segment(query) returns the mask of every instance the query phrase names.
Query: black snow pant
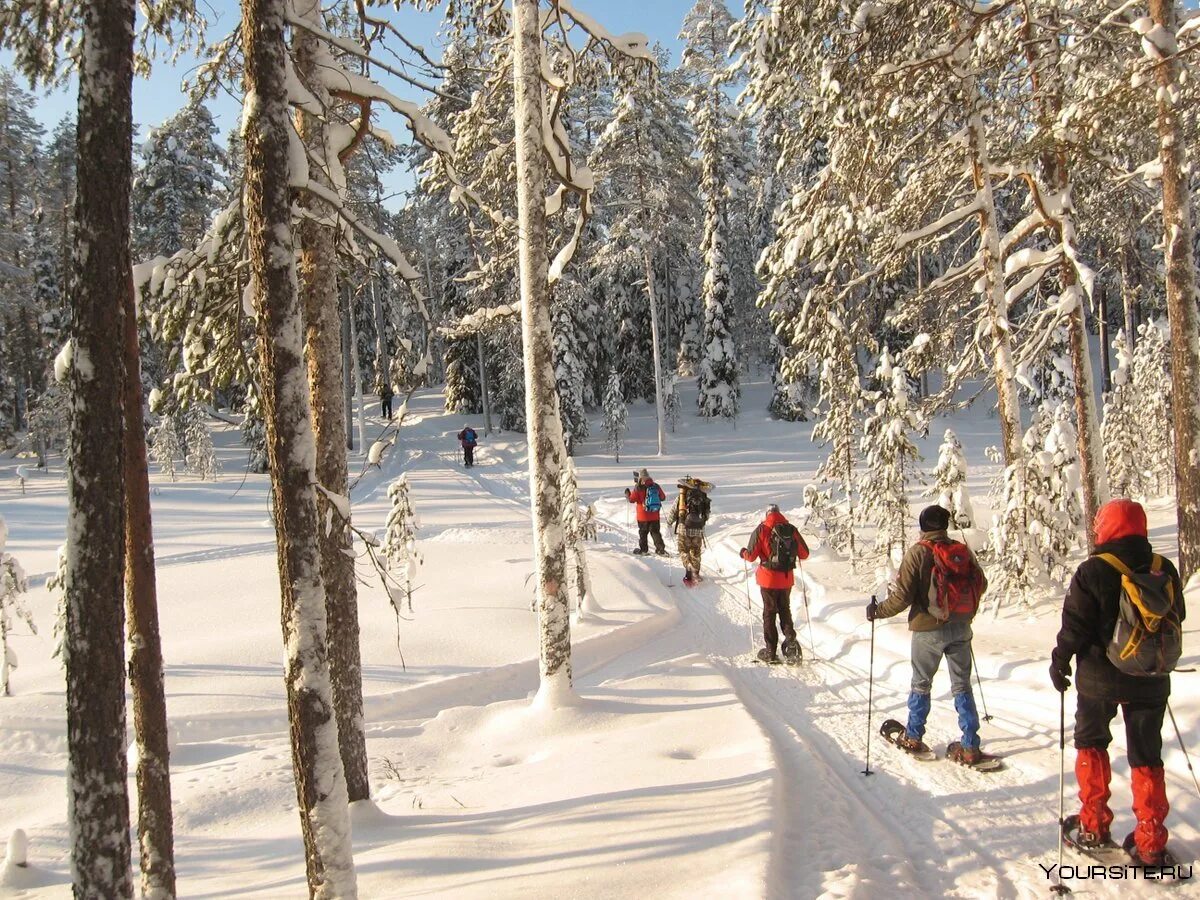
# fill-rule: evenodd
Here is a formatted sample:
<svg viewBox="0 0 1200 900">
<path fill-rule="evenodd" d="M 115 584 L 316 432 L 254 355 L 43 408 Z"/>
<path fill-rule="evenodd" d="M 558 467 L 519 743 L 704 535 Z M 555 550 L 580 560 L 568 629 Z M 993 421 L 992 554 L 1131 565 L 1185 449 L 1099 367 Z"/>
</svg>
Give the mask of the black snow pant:
<svg viewBox="0 0 1200 900">
<path fill-rule="evenodd" d="M 1074 735 L 1075 749 L 1107 749 L 1111 741 L 1111 723 L 1120 705 L 1125 723 L 1128 761 L 1131 767 L 1162 767 L 1162 729 L 1165 712 L 1165 701 L 1119 703 L 1078 694 Z"/>
<path fill-rule="evenodd" d="M 473 464 L 474 445 L 464 445 L 463 447 L 464 465 L 469 467 L 474 465 Z"/>
<path fill-rule="evenodd" d="M 639 549 L 644 553 L 648 552 L 648 536 L 652 536 L 656 550 L 660 554 L 665 553 L 665 544 L 661 532 L 661 525 L 659 520 L 653 521 L 638 521 L 639 541 Z"/>
<path fill-rule="evenodd" d="M 392 417 L 392 400 L 390 398 L 381 400 L 381 414 L 383 418 L 390 420 Z"/>
<path fill-rule="evenodd" d="M 780 629 L 788 640 L 796 640 L 796 634 L 790 608 L 790 588 L 780 589 L 764 588 L 760 589 L 763 602 L 763 629 L 765 645 L 772 653 L 776 652 Z M 778 629 L 776 623 L 776 617 L 778 617 Z"/>
</svg>

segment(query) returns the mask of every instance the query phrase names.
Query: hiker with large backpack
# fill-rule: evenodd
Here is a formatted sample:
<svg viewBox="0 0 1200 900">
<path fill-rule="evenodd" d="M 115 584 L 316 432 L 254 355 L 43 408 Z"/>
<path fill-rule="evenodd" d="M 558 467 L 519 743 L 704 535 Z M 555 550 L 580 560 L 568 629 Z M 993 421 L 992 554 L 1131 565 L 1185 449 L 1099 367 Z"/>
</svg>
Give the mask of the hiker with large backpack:
<svg viewBox="0 0 1200 900">
<path fill-rule="evenodd" d="M 952 761 L 973 766 L 985 759 L 980 747 L 980 722 L 971 686 L 972 658 L 972 623 L 987 583 L 983 572 L 966 545 L 949 538 L 950 512 L 937 504 L 924 509 L 919 516 L 920 539 L 906 551 L 897 577 L 883 603 L 872 602 L 866 609 L 868 621 L 892 617 L 906 610 L 911 638 L 912 681 L 908 702 L 908 718 L 902 734 L 886 737 L 903 750 L 916 755 L 933 754 L 923 739 L 931 706 L 931 684 L 944 656 L 947 662 L 962 740 L 950 744 L 947 755 Z"/>
<path fill-rule="evenodd" d="M 1169 810 L 1164 781 L 1161 732 L 1171 686 L 1169 677 L 1182 650 L 1181 624 L 1185 616 L 1184 594 L 1177 570 L 1170 561 L 1154 553 L 1147 536 L 1147 518 L 1141 505 L 1129 499 L 1116 499 L 1101 506 L 1094 523 L 1095 550 L 1077 567 L 1064 601 L 1061 625 L 1049 673 L 1054 687 L 1061 693 L 1070 687 L 1071 660 L 1076 659 L 1075 773 L 1079 785 L 1080 813 L 1067 819 L 1064 829 L 1084 849 L 1110 847 L 1113 813 L 1109 807 L 1111 770 L 1108 749 L 1111 739 L 1111 723 L 1120 707 L 1124 719 L 1136 828 L 1126 839 L 1125 847 L 1136 862 L 1150 866 L 1163 864 L 1168 833 L 1164 823 Z"/>
<path fill-rule="evenodd" d="M 473 467 L 474 463 L 474 451 L 478 442 L 478 436 L 476 431 L 469 425 L 465 425 L 463 429 L 456 435 L 462 448 L 465 467 Z"/>
<path fill-rule="evenodd" d="M 657 555 L 666 555 L 666 549 L 661 532 L 660 513 L 665 497 L 665 492 L 650 476 L 646 468 L 634 473 L 634 489 L 626 488 L 625 495 L 628 501 L 636 505 L 636 514 L 639 536 L 639 546 L 633 552 L 637 555 L 644 555 L 648 553 L 648 537 L 653 537 Z"/>
<path fill-rule="evenodd" d="M 760 561 L 755 577 L 763 600 L 763 635 L 765 646 L 758 655 L 763 662 L 778 663 L 777 648 L 780 630 L 785 638 L 780 649 L 786 660 L 798 662 L 802 653 L 797 639 L 790 608 L 790 592 L 794 582 L 794 569 L 799 561 L 809 558 L 809 549 L 799 532 L 783 515 L 777 505 L 771 504 L 768 508 L 764 520 L 755 528 L 740 555 L 747 562 Z"/>
<path fill-rule="evenodd" d="M 669 524 L 673 526 L 682 563 L 685 570 L 684 585 L 691 586 L 700 580 L 701 560 L 704 538 L 704 530 L 711 511 L 711 505 L 708 494 L 714 485 L 688 475 L 678 483 L 680 492 L 668 517 Z"/>
</svg>

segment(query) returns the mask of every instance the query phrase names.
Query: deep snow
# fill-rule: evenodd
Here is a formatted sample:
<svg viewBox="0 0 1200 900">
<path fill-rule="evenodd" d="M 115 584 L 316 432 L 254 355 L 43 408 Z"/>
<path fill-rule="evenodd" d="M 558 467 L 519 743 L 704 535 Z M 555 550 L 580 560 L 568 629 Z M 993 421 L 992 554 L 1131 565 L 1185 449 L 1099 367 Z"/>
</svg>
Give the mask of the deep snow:
<svg viewBox="0 0 1200 900">
<path fill-rule="evenodd" d="M 772 423 L 764 413 L 767 385 L 750 384 L 737 425 L 685 417 L 658 459 L 652 405 L 634 406 L 620 465 L 604 452 L 599 421 L 576 459 L 583 502 L 594 502 L 607 527 L 589 553 L 599 616 L 573 625 L 578 703 L 554 710 L 535 709 L 537 633 L 527 579 L 532 570 L 524 441 L 512 433 L 483 438 L 475 469 L 462 470 L 454 437 L 463 418 L 443 416 L 437 392 L 418 393 L 396 444 L 351 492 L 357 526 L 382 531 L 387 512 L 386 484 L 407 471 L 420 524 L 420 588 L 399 626 L 406 671 L 400 665 L 395 619 L 379 586 L 362 589 L 364 688 L 374 804 L 354 809 L 354 839 L 361 896 L 768 896 L 773 897 L 1044 896 L 1049 883 L 1036 864 L 1053 862 L 1058 778 L 1058 700 L 1045 674 L 1058 616 L 1053 602 L 1031 612 L 1010 606 L 976 621 L 976 649 L 990 721 L 983 726 L 984 747 L 1007 756 L 1008 770 L 992 775 L 902 757 L 872 735 L 872 777 L 864 777 L 869 629 L 862 612 L 877 577 L 871 564 L 854 571 L 817 545 L 804 577 L 818 660 L 795 670 L 760 667 L 749 658 L 760 637 L 757 590 L 749 591 L 737 551 L 769 501 L 793 513 L 824 452 L 810 443 L 811 424 Z M 181 896 L 293 897 L 303 895 L 303 861 L 287 745 L 274 548 L 263 476 L 243 476 L 236 429 L 215 426 L 223 473 L 216 483 L 153 481 L 169 712 L 175 737 L 172 764 Z M 12 697 L 0 701 L 0 839 L 21 827 L 28 833 L 30 868 L 0 870 L 0 896 L 68 896 L 63 676 L 51 653 L 54 600 L 43 587 L 64 532 L 65 479 L 33 473 L 22 496 L 12 460 L 0 463 L 0 508 L 10 528 L 9 548 L 30 574 L 37 637 L 18 627 Z M 627 555 L 634 538 L 621 490 L 643 464 L 667 487 L 687 473 L 716 482 L 704 584 L 684 589 L 677 563 Z M 964 442 L 976 514 L 986 519 L 990 466 L 982 451 L 998 441 L 996 422 L 978 407 L 934 424 L 920 446 L 931 471 L 947 423 Z M 902 714 L 908 681 L 908 632 L 895 619 L 876 626 L 873 726 Z M 1200 816 L 1194 789 L 1168 724 L 1166 748 L 1173 846 L 1191 860 Z M 1172 702 L 1186 741 L 1200 753 L 1196 674 L 1180 673 Z M 937 681 L 929 737 L 936 746 L 957 737 L 945 673 Z M 1119 836 L 1129 827 L 1127 767 L 1117 753 L 1113 803 Z M 1163 553 L 1174 554 L 1173 510 L 1162 503 L 1152 510 L 1152 538 Z M 1101 896 L 1147 892 L 1156 888 L 1095 882 L 1072 885 Z M 792 605 L 806 656 L 814 656 L 800 589 Z M 684 386 L 683 409 L 694 409 L 694 386 Z"/>
</svg>

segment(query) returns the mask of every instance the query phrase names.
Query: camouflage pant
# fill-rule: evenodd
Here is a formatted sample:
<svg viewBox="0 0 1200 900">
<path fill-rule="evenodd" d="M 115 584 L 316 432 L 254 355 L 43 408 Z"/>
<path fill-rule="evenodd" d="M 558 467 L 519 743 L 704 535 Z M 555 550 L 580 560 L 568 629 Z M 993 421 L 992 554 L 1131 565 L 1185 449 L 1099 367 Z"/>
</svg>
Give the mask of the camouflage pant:
<svg viewBox="0 0 1200 900">
<path fill-rule="evenodd" d="M 684 529 L 679 532 L 677 539 L 680 556 L 684 568 L 694 573 L 699 573 L 701 566 L 701 556 L 703 541 L 703 531 Z"/>
</svg>

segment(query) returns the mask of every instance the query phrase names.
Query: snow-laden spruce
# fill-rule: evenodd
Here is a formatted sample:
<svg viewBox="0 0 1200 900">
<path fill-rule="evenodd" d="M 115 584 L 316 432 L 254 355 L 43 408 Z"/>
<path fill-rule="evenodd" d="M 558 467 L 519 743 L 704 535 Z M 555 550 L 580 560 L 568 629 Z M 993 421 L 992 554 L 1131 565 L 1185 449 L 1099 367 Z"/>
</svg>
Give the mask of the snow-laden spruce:
<svg viewBox="0 0 1200 900">
<path fill-rule="evenodd" d="M 382 549 L 386 563 L 389 582 L 387 586 L 393 605 L 398 611 L 403 605 L 411 612 L 417 569 L 423 562 L 423 557 L 417 548 L 416 541 L 419 523 L 412 503 L 407 475 L 403 475 L 388 486 L 387 495 L 391 504 L 385 527 L 385 534 Z"/>
<path fill-rule="evenodd" d="M 613 453 L 615 462 L 620 463 L 620 452 L 624 442 L 624 438 L 627 427 L 628 409 L 623 394 L 621 378 L 617 370 L 613 369 L 609 375 L 603 401 L 603 427 L 605 434 L 605 448 Z"/>
<path fill-rule="evenodd" d="M 6 550 L 8 529 L 4 519 L 0 514 L 0 695 L 6 696 L 10 694 L 10 672 L 18 667 L 17 651 L 9 644 L 9 635 L 17 619 L 23 621 L 35 635 L 37 630 L 30 611 L 23 598 L 28 590 L 28 582 L 25 572 L 14 556 Z"/>
<path fill-rule="evenodd" d="M 938 458 L 933 474 L 933 484 L 929 495 L 938 504 L 950 512 L 952 525 L 957 528 L 974 528 L 974 513 L 966 483 L 967 473 L 966 457 L 961 443 L 953 430 L 946 429 L 938 454 Z"/>
</svg>

